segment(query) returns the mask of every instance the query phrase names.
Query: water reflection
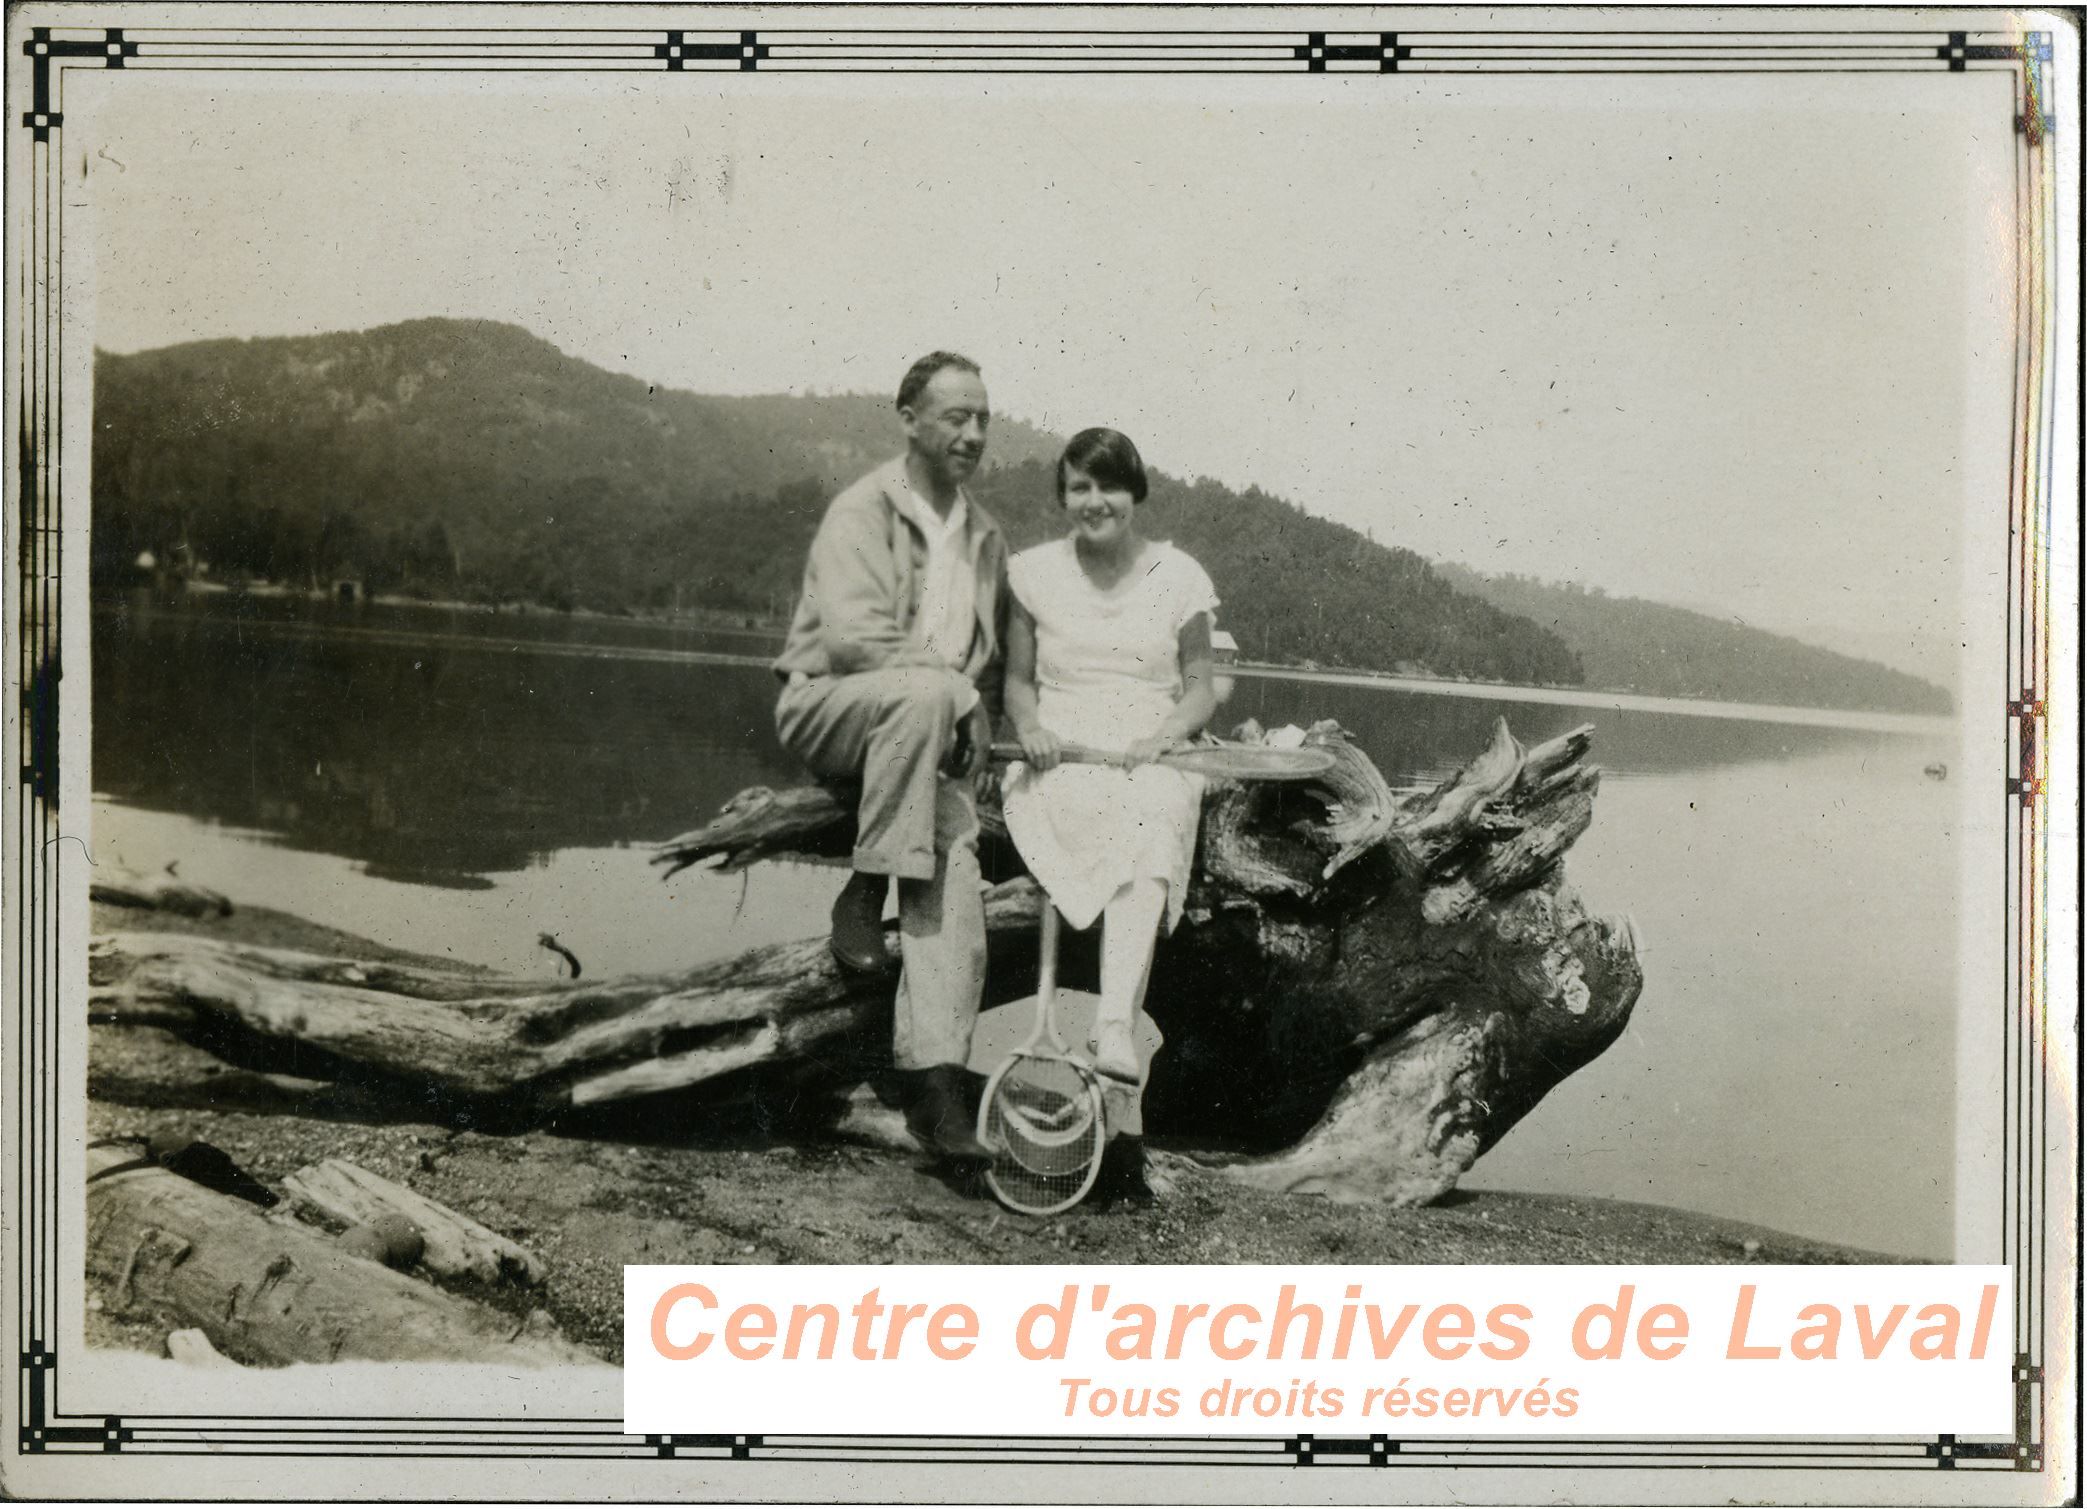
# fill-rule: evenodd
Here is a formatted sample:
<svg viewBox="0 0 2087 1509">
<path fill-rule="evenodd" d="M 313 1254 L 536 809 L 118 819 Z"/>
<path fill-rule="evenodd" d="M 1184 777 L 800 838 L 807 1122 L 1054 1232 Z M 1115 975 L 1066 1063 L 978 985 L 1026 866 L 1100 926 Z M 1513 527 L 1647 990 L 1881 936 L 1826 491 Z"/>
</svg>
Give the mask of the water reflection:
<svg viewBox="0 0 2087 1509">
<path fill-rule="evenodd" d="M 480 614 L 408 613 L 224 601 L 167 609 L 135 598 L 96 611 L 94 777 L 96 791 L 126 804 L 259 831 L 296 847 L 353 858 L 378 876 L 446 887 L 482 884 L 482 876 L 546 862 L 555 852 L 663 837 L 692 824 L 741 787 L 798 778 L 771 733 L 774 682 L 762 670 L 566 651 L 574 642 L 544 635 L 552 622 L 487 622 Z M 373 628 L 398 638 L 356 637 Z"/>
<path fill-rule="evenodd" d="M 220 822 L 360 862 L 374 875 L 428 885 L 471 886 L 575 848 L 599 848 L 663 837 L 699 822 L 739 788 L 800 778 L 772 735 L 773 680 L 759 664 L 766 642 L 753 635 L 626 622 L 434 609 L 346 607 L 281 599 L 194 598 L 167 605 L 144 594 L 98 607 L 94 622 L 95 790 L 128 805 Z M 1463 699 L 1242 677 L 1223 717 L 1275 724 L 1335 717 L 1395 781 L 1440 778 L 1482 748 L 1500 715 L 1527 744 L 1597 720 L 1596 759 L 1612 777 L 1661 775 L 1845 751 L 1903 763 L 1920 748 L 1901 736 L 1759 722 Z"/>
<path fill-rule="evenodd" d="M 1909 750 L 1915 746 L 1902 735 L 1735 717 L 1679 716 L 1650 711 L 1558 705 L 1550 702 L 1481 700 L 1255 677 L 1240 679 L 1224 713 L 1233 722 L 1250 715 L 1268 726 L 1334 717 L 1370 754 L 1391 781 L 1437 779 L 1459 767 L 1488 742 L 1495 719 L 1504 717 L 1517 738 L 1528 746 L 1591 722 L 1599 728 L 1593 758 L 1612 777 L 1654 776 L 1803 757 L 1838 750 Z"/>
</svg>

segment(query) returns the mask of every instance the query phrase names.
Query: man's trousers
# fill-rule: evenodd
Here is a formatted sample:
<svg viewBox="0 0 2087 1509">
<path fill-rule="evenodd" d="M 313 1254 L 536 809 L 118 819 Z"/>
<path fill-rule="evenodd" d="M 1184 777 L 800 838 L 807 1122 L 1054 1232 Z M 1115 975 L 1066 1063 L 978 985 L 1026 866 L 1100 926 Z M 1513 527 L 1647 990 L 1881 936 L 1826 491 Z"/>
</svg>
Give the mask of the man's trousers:
<svg viewBox="0 0 2087 1509">
<path fill-rule="evenodd" d="M 941 774 L 959 719 L 957 708 L 970 702 L 968 681 L 951 669 L 900 667 L 792 682 L 777 703 L 777 726 L 782 745 L 822 780 L 861 784 L 853 865 L 858 872 L 892 876 L 898 881 L 902 971 L 895 1002 L 894 1059 L 901 1069 L 965 1063 L 985 981 L 986 943 L 976 847 L 978 828 L 969 780 Z"/>
</svg>

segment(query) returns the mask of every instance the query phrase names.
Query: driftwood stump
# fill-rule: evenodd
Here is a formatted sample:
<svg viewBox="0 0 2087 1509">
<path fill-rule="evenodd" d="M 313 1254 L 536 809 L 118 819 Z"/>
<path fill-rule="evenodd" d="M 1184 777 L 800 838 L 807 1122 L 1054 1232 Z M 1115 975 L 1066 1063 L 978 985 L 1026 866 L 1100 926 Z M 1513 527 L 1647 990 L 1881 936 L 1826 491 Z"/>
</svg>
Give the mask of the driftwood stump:
<svg viewBox="0 0 2087 1509">
<path fill-rule="evenodd" d="M 1147 1096 L 1147 1130 L 1211 1147 L 1233 1177 L 1274 1188 L 1415 1204 L 1439 1196 L 1558 1082 L 1602 1051 L 1624 1028 L 1642 985 L 1630 924 L 1591 915 L 1562 881 L 1563 856 L 1591 820 L 1599 773 L 1584 762 L 1592 732 L 1584 727 L 1525 751 L 1500 723 L 1487 750 L 1435 789 L 1400 793 L 1330 724 L 1308 734 L 1337 757 L 1328 774 L 1304 786 L 1213 786 L 1206 799 L 1198 866 L 1182 927 L 1160 945 L 1148 1007 L 1168 1037 Z M 553 986 L 141 932 L 101 937 L 90 958 L 97 1020 L 165 1027 L 247 1068 L 353 1081 L 364 1090 L 466 1102 L 524 1117 L 669 1093 L 700 1098 L 775 1088 L 806 1131 L 850 1115 L 847 1093 L 886 1059 L 892 979 L 842 975 L 819 938 L 761 948 L 672 976 L 622 977 Z M 834 793 L 810 787 L 742 792 L 710 824 L 659 847 L 661 866 L 739 868 L 770 856 L 844 857 L 853 819 Z M 1038 892 L 1019 878 L 989 894 L 990 1001 L 1012 1000 L 1033 990 Z M 1068 949 L 1065 984 L 1082 984 L 1078 946 Z"/>
<path fill-rule="evenodd" d="M 1196 874 L 1182 927 L 1160 945 L 1147 1006 L 1169 1039 L 1147 1094 L 1147 1127 L 1256 1149 L 1226 1162 L 1232 1175 L 1261 1185 L 1340 1198 L 1420 1203 L 1441 1195 L 1556 1084 L 1604 1050 L 1623 1030 L 1643 984 L 1630 922 L 1591 916 L 1563 880 L 1563 857 L 1591 821 L 1600 772 L 1586 762 L 1593 729 L 1585 726 L 1526 750 L 1498 720 L 1489 747 L 1455 776 L 1431 789 L 1395 794 L 1369 759 L 1328 723 L 1306 737 L 1337 755 L 1327 775 L 1301 785 L 1216 785 L 1206 798 Z M 670 873 L 698 862 L 729 869 L 781 854 L 846 855 L 853 819 L 831 791 L 741 792 L 708 826 L 664 844 L 656 858 Z M 994 940 L 995 994 L 1022 995 L 1034 979 L 1033 931 Z"/>
</svg>

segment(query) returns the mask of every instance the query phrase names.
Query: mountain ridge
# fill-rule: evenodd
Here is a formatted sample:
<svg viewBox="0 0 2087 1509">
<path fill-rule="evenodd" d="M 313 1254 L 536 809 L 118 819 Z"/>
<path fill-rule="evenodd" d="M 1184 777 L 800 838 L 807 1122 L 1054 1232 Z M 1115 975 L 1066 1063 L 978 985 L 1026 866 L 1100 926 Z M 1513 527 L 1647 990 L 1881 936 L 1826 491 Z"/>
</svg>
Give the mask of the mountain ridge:
<svg viewBox="0 0 2087 1509">
<path fill-rule="evenodd" d="M 595 366 L 516 324 L 431 317 L 355 332 L 211 340 L 96 358 L 93 575 L 103 586 L 137 579 L 139 560 L 207 562 L 216 576 L 321 585 L 338 576 L 409 595 L 646 613 L 702 608 L 776 621 L 795 598 L 805 548 L 831 493 L 901 447 L 888 395 L 715 395 L 663 387 Z M 1209 569 L 1226 599 L 1222 619 L 1252 658 L 1546 684 L 1607 686 L 1614 624 L 1364 536 L 1264 491 L 1153 472 L 1147 532 L 1173 538 Z M 1691 654 L 1634 667 L 1641 690 L 1727 697 L 1737 685 L 1765 687 L 1749 699 L 1929 712 L 1946 693 L 1893 671 L 1777 636 L 1734 640 L 1714 618 L 1673 609 L 1698 621 L 1683 634 Z M 1025 421 L 999 415 L 974 493 L 1001 517 L 1017 547 L 1059 532 L 1050 470 L 1061 441 Z M 1597 648 L 1590 664 L 1575 635 Z"/>
<path fill-rule="evenodd" d="M 1886 706 L 1867 709 L 1939 714 L 1954 711 L 1954 699 L 1944 688 L 1878 662 L 1829 650 L 1789 635 L 1731 622 L 1680 605 L 1512 574 L 1491 575 L 1456 563 L 1440 562 L 1436 570 L 1460 588 L 1558 632 L 1581 656 L 1590 686 L 1607 690 L 1669 693 L 1677 683 L 1718 685 L 1722 700 L 1824 707 L 1861 707 L 1864 693 L 1887 687 L 1893 700 Z"/>
</svg>

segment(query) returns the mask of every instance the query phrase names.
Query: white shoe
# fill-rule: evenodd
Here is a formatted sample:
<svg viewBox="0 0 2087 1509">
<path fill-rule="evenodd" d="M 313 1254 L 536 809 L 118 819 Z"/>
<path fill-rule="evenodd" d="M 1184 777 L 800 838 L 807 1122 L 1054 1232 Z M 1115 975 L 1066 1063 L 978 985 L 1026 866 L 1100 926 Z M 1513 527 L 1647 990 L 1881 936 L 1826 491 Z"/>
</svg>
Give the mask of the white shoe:
<svg viewBox="0 0 2087 1509">
<path fill-rule="evenodd" d="M 1137 1085 L 1142 1081 L 1143 1073 L 1134 1036 L 1127 1025 L 1107 1023 L 1099 1025 L 1088 1046 L 1096 1072 L 1106 1078 L 1128 1085 Z"/>
</svg>

